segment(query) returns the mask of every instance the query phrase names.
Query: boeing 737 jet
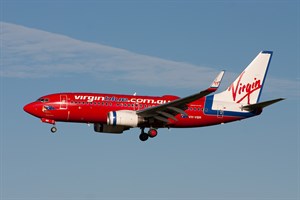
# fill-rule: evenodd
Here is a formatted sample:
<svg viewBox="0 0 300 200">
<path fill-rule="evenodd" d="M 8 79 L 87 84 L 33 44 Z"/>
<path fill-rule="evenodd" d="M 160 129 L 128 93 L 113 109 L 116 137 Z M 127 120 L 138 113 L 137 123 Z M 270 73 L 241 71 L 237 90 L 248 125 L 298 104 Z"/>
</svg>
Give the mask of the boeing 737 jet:
<svg viewBox="0 0 300 200">
<path fill-rule="evenodd" d="M 192 95 L 182 98 L 173 95 L 155 96 L 144 96 L 96 93 L 61 93 L 46 95 L 39 98 L 35 101 L 24 106 L 24 110 L 28 113 L 42 120 L 42 122 L 52 124 L 51 132 L 57 132 L 56 122 L 70 122 L 94 124 L 94 131 L 102 133 L 108 133 L 119 134 L 131 128 L 139 127 L 141 129 L 140 140 L 145 141 L 149 138 L 153 138 L 157 136 L 159 128 L 182 128 L 199 127 L 222 124 L 261 115 L 263 108 L 284 99 L 282 98 L 275 99 L 269 101 L 259 102 L 266 76 L 273 52 L 269 51 L 262 51 L 256 57 L 226 90 L 217 94 L 210 94 L 217 91 L 225 71 L 220 72 L 212 83 L 207 89 Z M 148 131 L 144 131 L 147 127 Z"/>
</svg>

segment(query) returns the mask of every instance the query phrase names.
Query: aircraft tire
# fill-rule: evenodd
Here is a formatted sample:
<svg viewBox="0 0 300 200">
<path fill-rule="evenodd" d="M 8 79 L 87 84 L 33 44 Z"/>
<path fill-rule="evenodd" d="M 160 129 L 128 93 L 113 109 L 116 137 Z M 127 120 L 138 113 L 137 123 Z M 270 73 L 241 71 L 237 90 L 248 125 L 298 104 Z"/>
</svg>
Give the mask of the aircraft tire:
<svg viewBox="0 0 300 200">
<path fill-rule="evenodd" d="M 151 139 L 152 138 L 156 137 L 158 133 L 156 129 L 151 129 L 148 131 L 148 135 Z"/>
<path fill-rule="evenodd" d="M 145 141 L 148 140 L 149 137 L 148 134 L 144 133 L 141 133 L 139 137 L 139 138 L 141 141 Z"/>
<path fill-rule="evenodd" d="M 57 129 L 56 127 L 52 127 L 51 130 L 52 133 L 54 133 L 58 130 Z"/>
</svg>

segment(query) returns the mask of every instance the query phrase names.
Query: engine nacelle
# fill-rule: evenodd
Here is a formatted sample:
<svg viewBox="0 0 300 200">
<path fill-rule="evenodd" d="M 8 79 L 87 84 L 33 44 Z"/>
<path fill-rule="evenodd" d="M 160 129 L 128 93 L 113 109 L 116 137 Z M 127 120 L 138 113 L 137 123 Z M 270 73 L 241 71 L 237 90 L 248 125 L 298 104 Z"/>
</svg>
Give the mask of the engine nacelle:
<svg viewBox="0 0 300 200">
<path fill-rule="evenodd" d="M 129 129 L 128 127 L 120 126 L 112 126 L 104 124 L 95 123 L 94 126 L 94 130 L 95 132 L 106 133 L 112 133 L 117 134 L 124 133 L 122 132 Z"/>
<path fill-rule="evenodd" d="M 120 126 L 133 127 L 137 127 L 140 122 L 142 121 L 140 117 L 137 115 L 135 111 L 125 110 L 121 110 L 123 111 L 112 111 L 108 113 L 107 120 L 107 124 L 113 126 Z"/>
</svg>

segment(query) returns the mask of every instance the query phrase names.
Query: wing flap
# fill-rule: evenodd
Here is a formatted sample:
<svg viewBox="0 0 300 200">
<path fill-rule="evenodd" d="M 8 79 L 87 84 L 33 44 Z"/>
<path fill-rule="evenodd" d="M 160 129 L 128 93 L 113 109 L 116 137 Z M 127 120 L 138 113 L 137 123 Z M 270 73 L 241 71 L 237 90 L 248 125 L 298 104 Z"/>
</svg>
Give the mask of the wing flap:
<svg viewBox="0 0 300 200">
<path fill-rule="evenodd" d="M 173 111 L 178 114 L 188 115 L 187 114 L 184 110 L 183 110 L 176 107 L 167 107 L 167 109 Z"/>
<path fill-rule="evenodd" d="M 152 117 L 160 121 L 167 123 L 169 123 L 169 120 L 166 118 L 159 116 L 154 116 Z"/>
<path fill-rule="evenodd" d="M 166 112 L 160 111 L 156 111 L 157 113 L 165 117 L 173 119 L 174 121 L 178 121 L 175 117 L 175 116 Z"/>
</svg>

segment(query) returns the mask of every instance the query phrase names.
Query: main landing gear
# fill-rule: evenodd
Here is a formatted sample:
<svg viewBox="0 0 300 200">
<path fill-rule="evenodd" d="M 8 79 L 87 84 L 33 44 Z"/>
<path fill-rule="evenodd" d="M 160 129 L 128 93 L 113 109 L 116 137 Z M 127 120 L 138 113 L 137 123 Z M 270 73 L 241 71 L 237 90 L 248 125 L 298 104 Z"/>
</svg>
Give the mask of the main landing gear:
<svg viewBox="0 0 300 200">
<path fill-rule="evenodd" d="M 141 133 L 139 137 L 139 138 L 141 141 L 145 141 L 148 140 L 149 137 L 152 138 L 156 137 L 158 132 L 157 131 L 156 129 L 150 128 L 147 134 L 146 132 L 145 134 L 144 129 L 146 128 L 141 128 Z"/>
</svg>

